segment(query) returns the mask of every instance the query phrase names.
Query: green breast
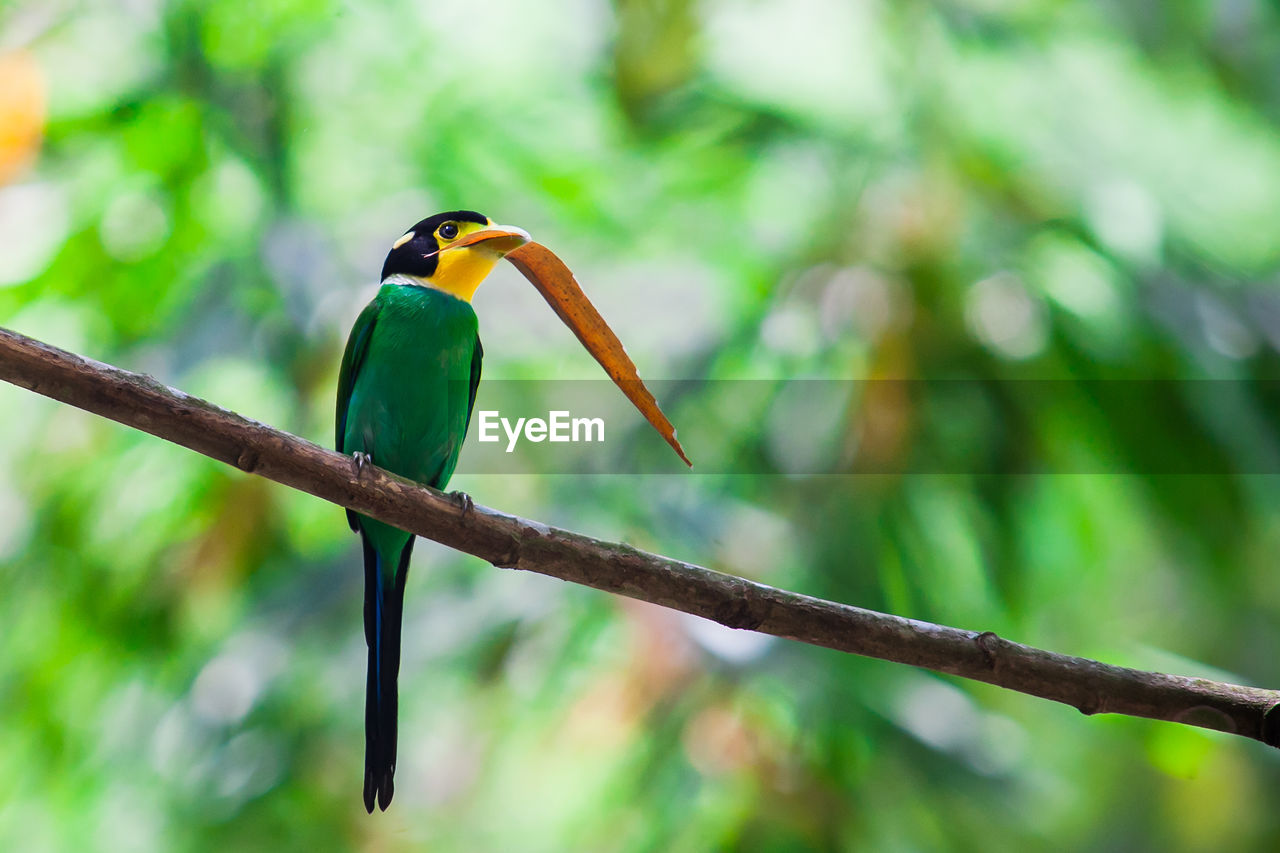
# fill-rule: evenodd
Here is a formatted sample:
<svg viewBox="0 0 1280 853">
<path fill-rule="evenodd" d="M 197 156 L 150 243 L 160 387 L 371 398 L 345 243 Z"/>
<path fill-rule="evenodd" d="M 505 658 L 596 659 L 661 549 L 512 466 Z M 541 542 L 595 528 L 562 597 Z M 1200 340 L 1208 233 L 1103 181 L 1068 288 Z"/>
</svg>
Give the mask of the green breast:
<svg viewBox="0 0 1280 853">
<path fill-rule="evenodd" d="M 454 470 L 470 418 L 473 359 L 478 372 L 478 323 L 471 305 L 445 293 L 425 287 L 385 284 L 373 300 L 378 309 L 369 333 L 367 348 L 351 383 L 342 450 L 368 453 L 375 464 L 428 485 L 444 488 Z"/>
</svg>

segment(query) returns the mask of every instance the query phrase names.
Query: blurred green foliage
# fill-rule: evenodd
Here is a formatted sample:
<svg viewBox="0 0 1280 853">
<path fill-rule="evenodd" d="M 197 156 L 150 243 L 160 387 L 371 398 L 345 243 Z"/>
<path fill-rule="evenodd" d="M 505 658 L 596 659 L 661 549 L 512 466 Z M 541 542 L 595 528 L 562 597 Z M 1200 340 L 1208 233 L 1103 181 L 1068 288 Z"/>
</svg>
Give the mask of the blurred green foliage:
<svg viewBox="0 0 1280 853">
<path fill-rule="evenodd" d="M 491 505 L 813 594 L 1120 663 L 1269 685 L 1280 684 L 1280 482 L 1244 461 L 1274 452 L 1280 312 L 1280 12 L 1261 0 L 1172 4 L 982 0 L 634 0 L 488 4 L 11 0 L 0 5 L 0 47 L 33 60 L 47 92 L 48 122 L 38 161 L 0 188 L 0 323 L 64 347 L 136 370 L 326 444 L 340 347 L 393 239 L 419 217 L 461 205 L 525 227 L 570 262 L 647 377 L 686 380 L 685 399 L 726 392 L 706 379 L 964 378 L 983 393 L 857 394 L 835 406 L 787 390 L 747 412 L 726 396 L 714 422 L 683 420 L 681 398 L 664 400 L 693 459 L 750 458 L 758 476 L 457 476 L 452 485 Z M 1106 718 L 905 668 L 736 632 L 420 544 L 407 593 L 397 800 L 388 814 L 366 817 L 360 803 L 364 668 L 359 551 L 337 508 L 7 386 L 0 447 L 0 848 L 24 850 L 487 849 L 560 850 L 1273 850 L 1280 842 L 1280 759 L 1261 744 L 1172 725 Z M 477 294 L 489 378 L 596 378 L 597 368 L 516 273 L 504 265 Z M 1133 382 L 1132 420 L 1101 409 L 1078 379 L 1210 379 L 1214 385 Z M 886 475 L 894 459 L 979 459 L 972 473 Z M 1146 464 L 1152 451 L 1204 461 L 1204 476 L 1163 476 Z M 1004 392 L 1013 380 L 1067 379 L 1036 401 Z"/>
</svg>

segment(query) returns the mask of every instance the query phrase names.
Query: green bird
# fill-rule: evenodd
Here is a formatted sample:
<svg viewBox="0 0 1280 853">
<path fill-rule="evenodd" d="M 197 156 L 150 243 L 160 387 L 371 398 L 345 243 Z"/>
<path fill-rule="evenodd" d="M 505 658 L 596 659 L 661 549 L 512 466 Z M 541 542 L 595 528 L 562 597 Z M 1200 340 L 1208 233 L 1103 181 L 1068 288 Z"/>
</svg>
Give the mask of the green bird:
<svg viewBox="0 0 1280 853">
<path fill-rule="evenodd" d="M 443 490 L 453 473 L 467 432 L 481 372 L 482 351 L 477 318 L 470 301 L 480 283 L 504 255 L 530 240 L 524 230 L 497 225 L 482 214 L 462 209 L 421 220 L 394 242 L 384 264 L 379 292 L 357 318 L 346 345 L 339 376 L 336 413 L 336 449 L 354 456 L 357 471 L 368 462 L 417 481 Z M 397 690 L 404 588 L 414 539 L 412 534 L 349 510 L 348 521 L 362 539 L 365 571 L 364 623 L 368 652 L 364 805 L 371 814 L 376 802 L 384 811 L 392 799 L 397 740 Z"/>
</svg>

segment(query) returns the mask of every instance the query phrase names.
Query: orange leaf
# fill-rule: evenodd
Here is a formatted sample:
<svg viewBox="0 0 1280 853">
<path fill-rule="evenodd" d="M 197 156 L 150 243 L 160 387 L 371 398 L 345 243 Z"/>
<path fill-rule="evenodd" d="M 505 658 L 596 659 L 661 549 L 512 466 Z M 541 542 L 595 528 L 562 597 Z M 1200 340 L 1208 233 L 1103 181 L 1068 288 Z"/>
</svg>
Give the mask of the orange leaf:
<svg viewBox="0 0 1280 853">
<path fill-rule="evenodd" d="M 623 345 L 587 297 L 569 269 L 551 250 L 535 242 L 529 242 L 507 253 L 506 257 L 538 290 L 561 319 L 573 332 L 623 392 L 687 465 L 692 466 L 675 435 L 675 428 L 661 410 L 655 398 L 644 385 Z"/>
</svg>

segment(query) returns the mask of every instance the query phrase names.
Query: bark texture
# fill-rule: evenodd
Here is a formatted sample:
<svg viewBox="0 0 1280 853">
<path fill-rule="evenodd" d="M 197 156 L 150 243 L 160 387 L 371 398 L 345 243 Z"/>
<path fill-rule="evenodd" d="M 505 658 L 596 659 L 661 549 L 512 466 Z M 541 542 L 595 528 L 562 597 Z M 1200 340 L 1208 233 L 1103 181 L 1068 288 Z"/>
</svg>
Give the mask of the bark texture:
<svg viewBox="0 0 1280 853">
<path fill-rule="evenodd" d="M 163 385 L 151 378 L 76 355 L 0 328 L 0 379 L 165 439 L 246 471 L 372 516 L 505 568 L 532 571 L 686 612 L 726 625 L 977 680 L 1072 706 L 1086 714 L 1113 713 L 1164 720 L 1223 731 L 1280 746 L 1280 692 L 1120 667 L 1030 647 L 988 633 L 942 626 L 810 597 L 511 515 L 421 486 L 370 465 L 359 472 L 350 458 Z"/>
</svg>

